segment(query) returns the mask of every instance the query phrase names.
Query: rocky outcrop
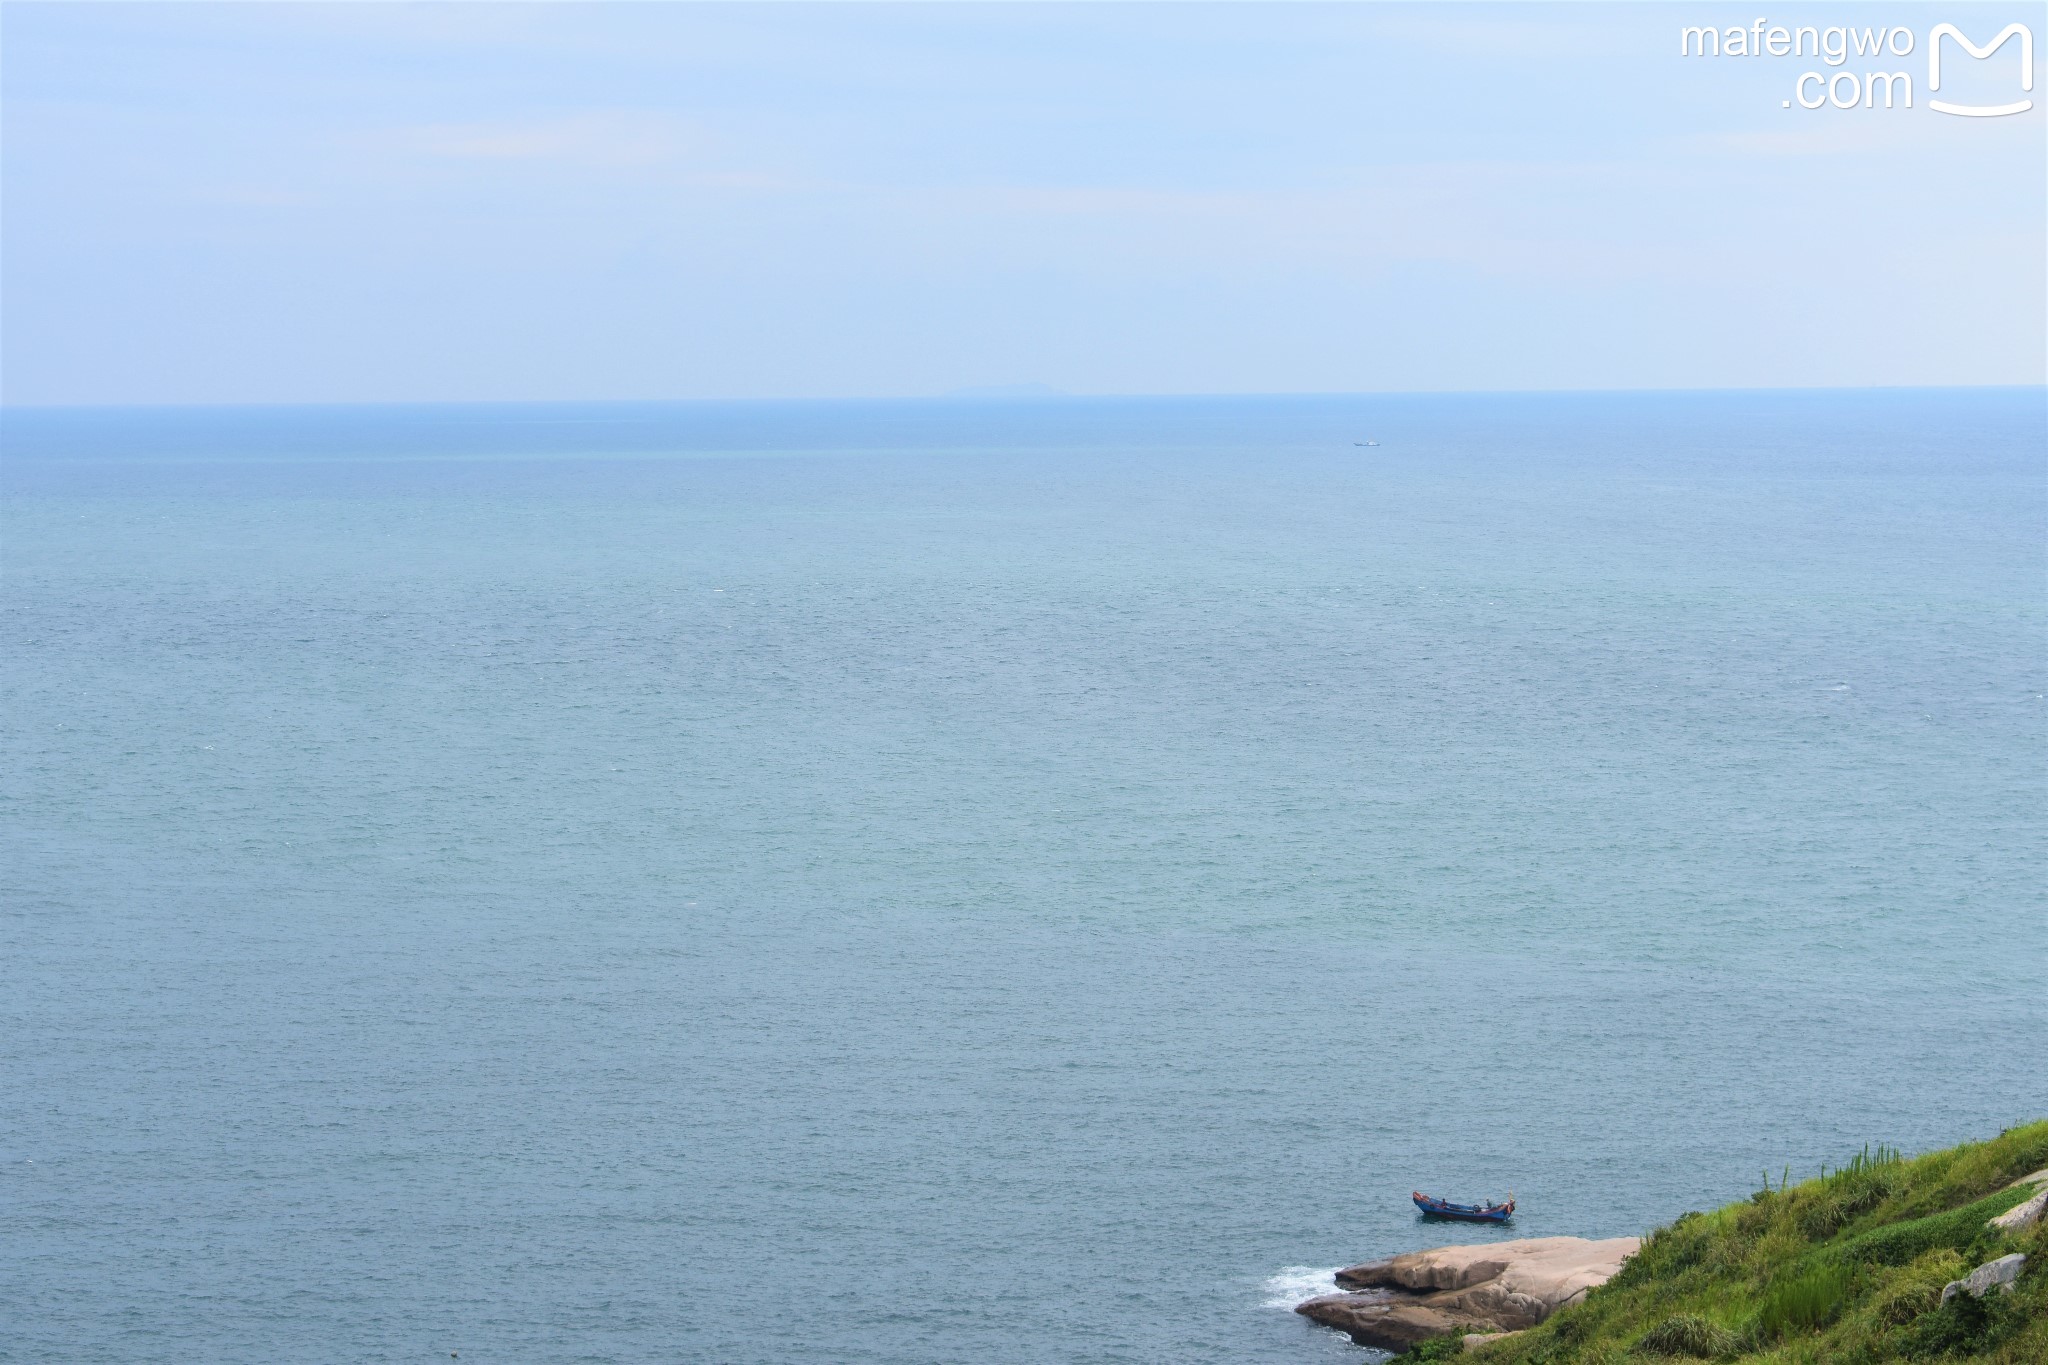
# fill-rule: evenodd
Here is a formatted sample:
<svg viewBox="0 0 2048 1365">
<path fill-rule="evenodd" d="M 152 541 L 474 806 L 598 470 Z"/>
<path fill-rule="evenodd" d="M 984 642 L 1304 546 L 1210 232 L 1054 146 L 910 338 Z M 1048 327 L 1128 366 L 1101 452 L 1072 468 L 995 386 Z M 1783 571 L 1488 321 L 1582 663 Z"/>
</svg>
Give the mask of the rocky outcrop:
<svg viewBox="0 0 2048 1365">
<path fill-rule="evenodd" d="M 2029 1199 L 2005 1213 L 1990 1219 L 1990 1225 L 2012 1234 L 2024 1232 L 2040 1222 L 2048 1211 L 2048 1188 L 2044 1188 Z"/>
<path fill-rule="evenodd" d="M 1941 1303 L 1946 1304 L 1960 1293 L 1966 1293 L 1980 1299 L 1995 1288 L 2002 1293 L 2012 1293 L 2014 1284 L 2025 1264 L 2027 1257 L 2022 1254 L 2015 1253 L 1998 1258 L 1979 1267 L 1964 1278 L 1947 1284 L 1941 1293 Z"/>
<path fill-rule="evenodd" d="M 1594 1241 L 1566 1236 L 1448 1247 L 1410 1253 L 1341 1270 L 1335 1279 L 1350 1292 L 1310 1299 L 1295 1311 L 1347 1333 L 1363 1345 L 1400 1351 L 1417 1342 L 1441 1336 L 1502 1333 L 1531 1327 L 1611 1277 L 1640 1244 L 1636 1237 Z"/>
<path fill-rule="evenodd" d="M 2015 1235 L 2023 1233 L 2042 1221 L 2048 1214 L 2048 1168 L 2020 1178 L 2007 1188 L 2036 1186 L 2036 1194 L 2007 1212 L 1990 1219 L 1990 1226 Z"/>
</svg>

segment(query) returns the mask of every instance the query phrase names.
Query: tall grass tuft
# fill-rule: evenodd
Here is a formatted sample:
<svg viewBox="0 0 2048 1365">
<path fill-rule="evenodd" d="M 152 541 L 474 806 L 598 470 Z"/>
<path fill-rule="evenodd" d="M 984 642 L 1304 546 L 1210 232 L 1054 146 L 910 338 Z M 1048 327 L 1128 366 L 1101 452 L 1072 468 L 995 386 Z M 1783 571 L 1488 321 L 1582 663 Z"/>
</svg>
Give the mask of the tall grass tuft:
<svg viewBox="0 0 2048 1365">
<path fill-rule="evenodd" d="M 1848 1300 L 1856 1278 L 1854 1267 L 1837 1262 L 1820 1262 L 1795 1275 L 1780 1279 L 1766 1289 L 1754 1320 L 1755 1336 L 1765 1342 L 1780 1340 L 1789 1335 L 1814 1331 L 1831 1323 L 1839 1315 Z"/>
<path fill-rule="evenodd" d="M 1639 1353 L 1707 1359 L 1734 1354 L 1738 1345 L 1735 1334 L 1703 1317 L 1691 1314 L 1678 1314 L 1666 1319 L 1652 1328 L 1639 1339 L 1635 1348 Z"/>
<path fill-rule="evenodd" d="M 1802 1235 L 1813 1241 L 1824 1241 L 1859 1216 L 1881 1206 L 1904 1181 L 1904 1161 L 1900 1151 L 1880 1145 L 1874 1154 L 1868 1144 L 1844 1166 L 1829 1172 L 1824 1166 L 1820 1178 L 1796 1192 L 1798 1203 L 1796 1223 Z"/>
</svg>

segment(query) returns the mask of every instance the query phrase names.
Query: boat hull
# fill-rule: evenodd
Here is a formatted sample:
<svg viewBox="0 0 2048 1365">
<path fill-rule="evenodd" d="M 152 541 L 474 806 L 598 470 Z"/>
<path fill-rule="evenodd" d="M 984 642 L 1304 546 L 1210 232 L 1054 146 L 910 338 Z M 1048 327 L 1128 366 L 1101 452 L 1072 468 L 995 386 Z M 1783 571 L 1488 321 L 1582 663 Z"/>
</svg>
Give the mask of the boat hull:
<svg viewBox="0 0 2048 1365">
<path fill-rule="evenodd" d="M 1479 1223 L 1505 1223 L 1511 1218 L 1516 1204 L 1512 1199 L 1501 1205 L 1461 1205 L 1449 1201 L 1436 1199 L 1417 1192 L 1411 1196 L 1416 1206 L 1427 1216 Z"/>
</svg>

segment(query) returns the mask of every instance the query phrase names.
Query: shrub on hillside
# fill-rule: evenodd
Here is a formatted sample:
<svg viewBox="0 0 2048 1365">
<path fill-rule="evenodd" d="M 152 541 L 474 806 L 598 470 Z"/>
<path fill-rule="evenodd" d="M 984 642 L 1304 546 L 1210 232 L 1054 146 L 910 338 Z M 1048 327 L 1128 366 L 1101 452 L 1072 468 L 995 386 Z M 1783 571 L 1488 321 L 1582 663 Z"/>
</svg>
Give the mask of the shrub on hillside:
<svg viewBox="0 0 2048 1365">
<path fill-rule="evenodd" d="M 1846 1305 L 1855 1281 L 1854 1267 L 1834 1262 L 1821 1262 L 1779 1279 L 1767 1289 L 1755 1315 L 1753 1335 L 1761 1342 L 1772 1342 L 1790 1335 L 1814 1331 L 1831 1323 Z"/>
<path fill-rule="evenodd" d="M 1659 1323 L 1639 1339 L 1636 1348 L 1640 1353 L 1710 1359 L 1734 1353 L 1738 1342 L 1735 1334 L 1703 1317 L 1691 1314 L 1678 1314 Z"/>
</svg>

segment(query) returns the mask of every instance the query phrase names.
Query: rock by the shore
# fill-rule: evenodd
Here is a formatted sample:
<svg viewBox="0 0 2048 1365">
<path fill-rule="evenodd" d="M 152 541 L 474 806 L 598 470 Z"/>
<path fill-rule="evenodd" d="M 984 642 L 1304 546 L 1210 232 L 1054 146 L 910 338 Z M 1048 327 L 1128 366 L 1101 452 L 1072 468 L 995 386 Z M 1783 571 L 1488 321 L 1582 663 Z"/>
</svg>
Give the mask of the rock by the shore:
<svg viewBox="0 0 2048 1365">
<path fill-rule="evenodd" d="M 1338 1271 L 1336 1279 L 1351 1292 L 1314 1298 L 1296 1307 L 1297 1312 L 1347 1333 L 1360 1344 L 1400 1351 L 1420 1341 L 1452 1335 L 1505 1333 L 1533 1326 L 1610 1278 L 1640 1245 L 1634 1237 L 1593 1241 L 1568 1236 L 1447 1247 L 1410 1253 Z"/>
<path fill-rule="evenodd" d="M 1996 1259 L 1980 1266 L 1963 1279 L 1950 1282 L 1942 1291 L 1941 1302 L 1945 1304 L 1962 1292 L 1980 1299 L 1995 1288 L 2004 1293 L 2013 1293 L 2013 1285 L 2024 1266 L 2027 1258 L 2024 1254 L 2013 1253 Z"/>
</svg>

